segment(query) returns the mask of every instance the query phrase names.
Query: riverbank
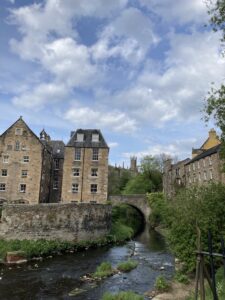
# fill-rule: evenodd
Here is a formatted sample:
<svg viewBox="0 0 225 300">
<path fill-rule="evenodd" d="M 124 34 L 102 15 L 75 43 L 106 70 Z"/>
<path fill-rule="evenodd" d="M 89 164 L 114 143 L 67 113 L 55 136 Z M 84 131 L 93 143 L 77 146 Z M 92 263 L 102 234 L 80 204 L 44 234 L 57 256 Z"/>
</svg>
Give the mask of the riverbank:
<svg viewBox="0 0 225 300">
<path fill-rule="evenodd" d="M 71 253 L 88 250 L 90 248 L 94 248 L 121 243 L 132 238 L 139 231 L 143 225 L 140 214 L 136 210 L 126 205 L 121 205 L 113 208 L 112 213 L 112 227 L 110 233 L 106 237 L 96 240 L 92 240 L 76 243 L 65 241 L 53 240 L 6 240 L 0 239 L 0 261 L 3 263 L 14 263 L 24 261 L 22 262 L 28 261 L 36 257 L 41 258 L 58 255 L 66 253 Z"/>
</svg>

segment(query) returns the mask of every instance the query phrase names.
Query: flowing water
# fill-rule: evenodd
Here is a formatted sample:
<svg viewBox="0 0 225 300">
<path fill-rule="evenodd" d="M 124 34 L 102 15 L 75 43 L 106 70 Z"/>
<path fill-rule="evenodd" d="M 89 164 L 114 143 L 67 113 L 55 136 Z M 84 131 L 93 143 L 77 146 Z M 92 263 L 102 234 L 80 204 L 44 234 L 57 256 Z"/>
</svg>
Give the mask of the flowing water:
<svg viewBox="0 0 225 300">
<path fill-rule="evenodd" d="M 24 300 L 45 299 L 54 300 L 52 299 L 99 300 L 106 291 L 113 292 L 128 290 L 132 290 L 141 294 L 154 288 L 155 279 L 159 275 L 164 275 L 167 279 L 172 276 L 174 269 L 174 259 L 167 249 L 164 239 L 159 233 L 145 229 L 142 233 L 133 240 L 121 246 L 107 247 L 96 249 L 92 249 L 82 252 L 54 257 L 40 261 L 31 262 L 23 266 L 5 267 L 0 267 L 0 300 Z M 94 272 L 97 266 L 104 261 L 110 262 L 114 268 L 120 262 L 127 260 L 131 254 L 135 254 L 131 258 L 137 260 L 139 264 L 137 268 L 128 273 L 117 274 L 104 280 L 96 285 L 85 283 L 80 280 L 80 276 Z M 76 296 L 69 296 L 69 292 L 77 288 L 84 290 L 84 292 Z"/>
</svg>

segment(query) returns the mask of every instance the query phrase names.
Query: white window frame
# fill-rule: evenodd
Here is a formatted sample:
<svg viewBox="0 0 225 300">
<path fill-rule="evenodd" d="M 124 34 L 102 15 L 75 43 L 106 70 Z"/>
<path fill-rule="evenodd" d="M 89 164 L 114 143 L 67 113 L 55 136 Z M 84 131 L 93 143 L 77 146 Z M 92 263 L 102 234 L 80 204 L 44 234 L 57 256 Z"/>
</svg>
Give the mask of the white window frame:
<svg viewBox="0 0 225 300">
<path fill-rule="evenodd" d="M 21 173 L 21 177 L 23 178 L 27 178 L 28 174 L 28 170 L 22 170 Z"/>
<path fill-rule="evenodd" d="M 21 185 L 20 183 L 20 190 L 19 188 L 20 192 L 21 193 L 26 193 L 26 184 L 22 183 Z"/>
<path fill-rule="evenodd" d="M 98 191 L 98 185 L 96 184 L 91 184 L 90 189 L 90 190 L 92 194 L 96 194 Z"/>
<path fill-rule="evenodd" d="M 2 169 L 1 172 L 1 176 L 3 177 L 7 177 L 8 175 L 8 170 L 6 169 Z M 6 172 L 5 173 L 5 171 L 6 171 Z M 4 174 L 5 174 L 5 175 L 4 176 Z"/>
<path fill-rule="evenodd" d="M 77 133 L 77 142 L 83 142 L 84 140 L 84 134 L 82 133 Z"/>
<path fill-rule="evenodd" d="M 99 134 L 92 134 L 92 142 L 99 142 Z"/>
<path fill-rule="evenodd" d="M 79 184 L 77 183 L 72 183 L 72 193 L 78 193 L 79 191 Z"/>
<path fill-rule="evenodd" d="M 80 161 L 81 159 L 81 148 L 75 148 L 74 159 L 76 161 Z"/>
<path fill-rule="evenodd" d="M 99 159 L 99 148 L 93 148 L 92 151 L 92 160 L 94 161 L 98 161 Z"/>
<path fill-rule="evenodd" d="M 25 155 L 27 156 L 23 156 L 23 162 L 25 163 L 29 163 L 30 159 L 29 156 Z"/>
<path fill-rule="evenodd" d="M 3 155 L 3 163 L 9 163 L 9 155 Z"/>
<path fill-rule="evenodd" d="M 73 176 L 75 177 L 79 177 L 80 175 L 80 168 L 73 168 L 72 173 L 73 171 Z"/>
<path fill-rule="evenodd" d="M 6 191 L 6 184 L 4 183 L 0 183 L 0 192 L 2 192 Z"/>
<path fill-rule="evenodd" d="M 91 171 L 91 176 L 94 177 L 98 177 L 98 168 L 92 168 Z"/>
</svg>

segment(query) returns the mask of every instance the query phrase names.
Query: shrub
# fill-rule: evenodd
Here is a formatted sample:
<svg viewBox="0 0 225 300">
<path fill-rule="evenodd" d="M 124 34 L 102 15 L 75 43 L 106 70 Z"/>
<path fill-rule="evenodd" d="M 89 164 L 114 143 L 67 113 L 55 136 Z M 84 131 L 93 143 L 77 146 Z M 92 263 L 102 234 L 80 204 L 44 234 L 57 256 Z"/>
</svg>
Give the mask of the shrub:
<svg viewBox="0 0 225 300">
<path fill-rule="evenodd" d="M 137 267 L 138 263 L 138 262 L 131 260 L 127 260 L 129 261 L 119 263 L 117 267 L 117 269 L 123 272 L 128 272 L 132 270 Z"/>
<path fill-rule="evenodd" d="M 149 203 L 149 205 L 151 208 L 151 213 L 149 217 L 150 226 L 154 228 L 160 225 L 167 225 L 168 213 L 168 204 L 163 193 L 159 192 L 155 193 L 151 193 L 147 195 Z"/>
<path fill-rule="evenodd" d="M 114 272 L 114 271 L 110 263 L 108 262 L 104 262 L 102 263 L 101 264 L 101 265 L 97 267 L 96 271 L 93 275 L 93 277 L 99 277 L 97 278 L 107 277 L 113 274 Z"/>
<path fill-rule="evenodd" d="M 104 294 L 102 300 L 144 300 L 144 297 L 137 294 L 131 291 L 127 291 L 125 292 L 119 292 L 118 294 L 114 294 L 106 293 Z"/>
<path fill-rule="evenodd" d="M 179 271 L 177 272 L 176 273 L 174 277 L 176 281 L 177 280 L 179 282 L 184 284 L 188 284 L 190 282 L 188 276 L 185 274 Z"/>
<path fill-rule="evenodd" d="M 170 287 L 169 283 L 167 281 L 164 277 L 164 276 L 161 275 L 156 278 L 155 287 L 158 290 L 156 291 L 163 292 L 168 291 Z"/>
</svg>

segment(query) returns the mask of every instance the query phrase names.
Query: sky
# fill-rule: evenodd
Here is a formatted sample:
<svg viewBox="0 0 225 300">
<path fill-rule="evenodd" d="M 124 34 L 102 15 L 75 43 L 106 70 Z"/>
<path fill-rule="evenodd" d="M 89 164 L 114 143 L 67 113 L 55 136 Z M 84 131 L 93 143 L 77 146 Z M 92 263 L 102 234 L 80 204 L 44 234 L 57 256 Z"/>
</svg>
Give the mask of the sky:
<svg viewBox="0 0 225 300">
<path fill-rule="evenodd" d="M 136 155 L 139 160 L 145 155 L 156 155 L 164 153 L 183 159 L 190 156 L 192 147 L 200 147 L 208 135 L 209 129 L 214 126 L 212 122 L 207 127 L 202 119 L 203 115 L 204 100 L 213 82 L 215 86 L 219 86 L 225 75 L 225 58 L 221 55 L 220 42 L 220 33 L 211 31 L 209 27 L 207 10 L 204 0 L 49 0 L 42 1 L 19 0 L 0 0 L 0 133 L 4 132 L 20 115 L 37 135 L 44 127 L 52 139 L 61 139 L 67 144 L 71 132 L 79 128 L 96 128 L 101 130 L 110 148 L 109 163 L 115 165 L 129 165 L 130 156 Z"/>
</svg>

